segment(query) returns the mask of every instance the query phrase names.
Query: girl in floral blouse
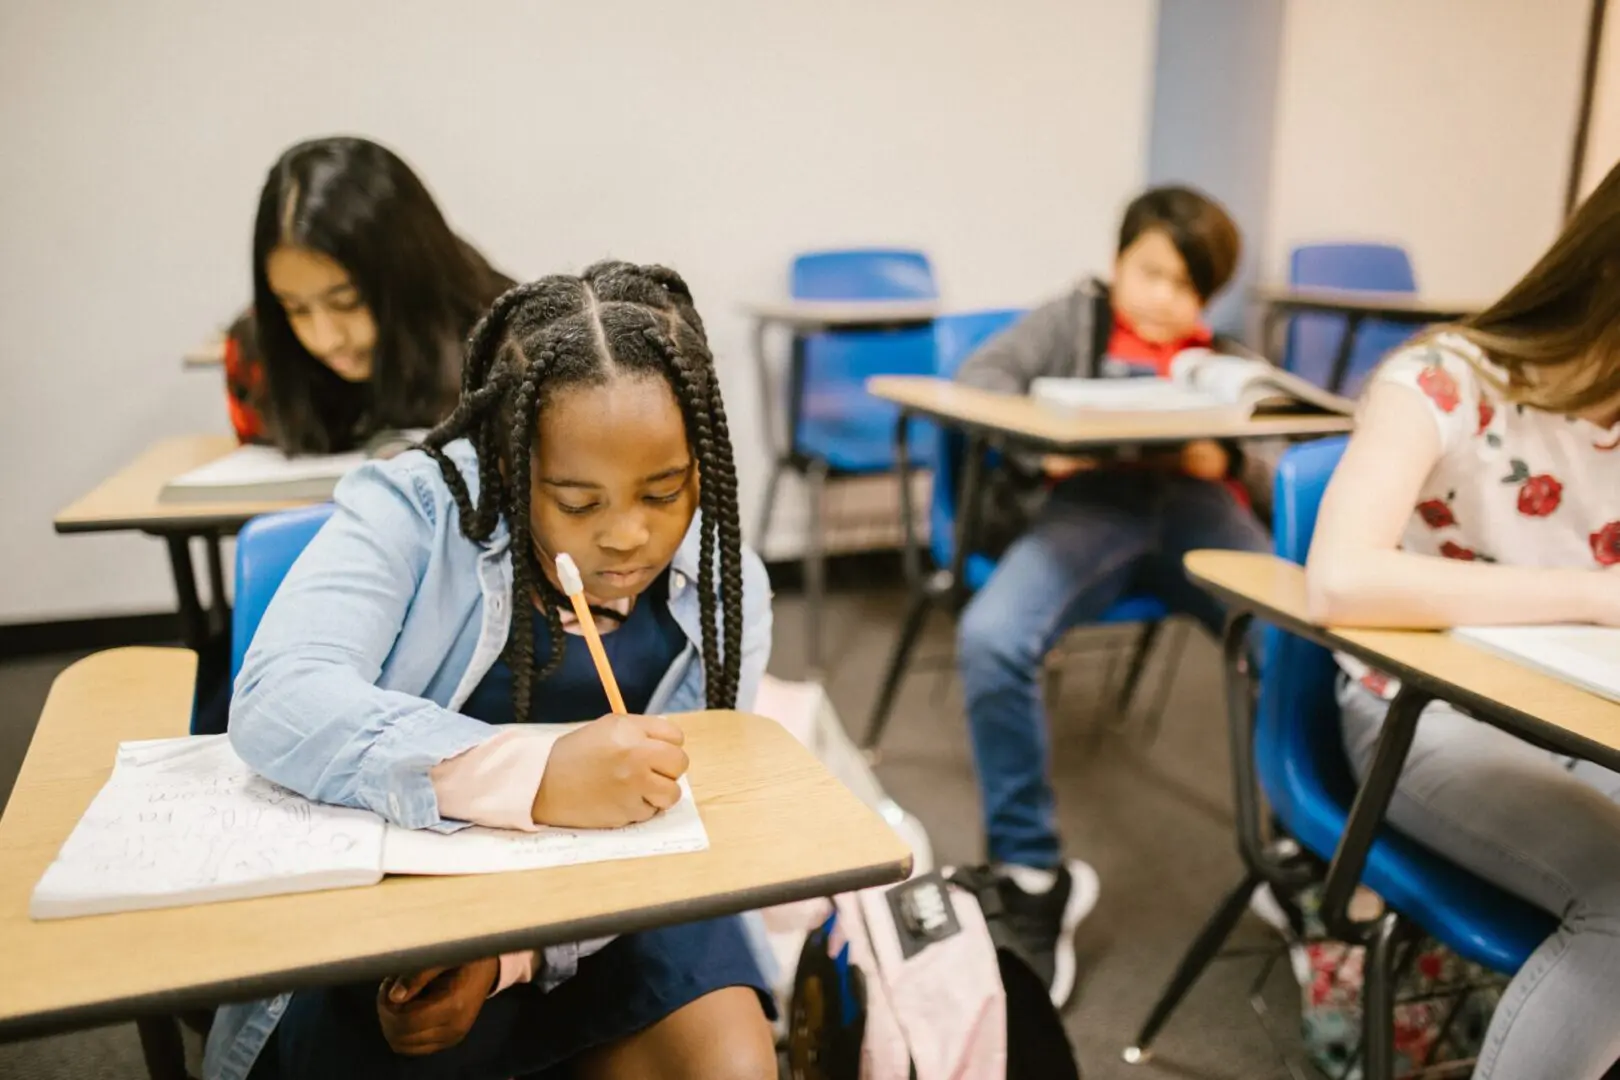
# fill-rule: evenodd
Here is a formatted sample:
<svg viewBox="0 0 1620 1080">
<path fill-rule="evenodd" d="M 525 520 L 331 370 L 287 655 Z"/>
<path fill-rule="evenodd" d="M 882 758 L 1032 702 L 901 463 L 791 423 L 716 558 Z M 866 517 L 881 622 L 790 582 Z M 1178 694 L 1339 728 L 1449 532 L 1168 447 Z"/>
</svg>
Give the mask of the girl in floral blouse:
<svg viewBox="0 0 1620 1080">
<path fill-rule="evenodd" d="M 1620 627 L 1620 172 L 1618 167 L 1587 200 L 1535 267 L 1482 315 L 1428 334 L 1389 359 L 1368 387 L 1357 430 L 1326 494 L 1306 572 L 1313 619 L 1338 626 L 1429 628 L 1474 624 L 1595 623 Z M 1512 981 L 1492 1021 L 1475 1076 L 1503 1080 L 1598 1080 L 1620 1054 L 1620 776 L 1589 763 L 1564 761 L 1438 702 L 1423 713 L 1389 816 L 1400 829 L 1468 869 L 1556 915 L 1561 921 Z M 1346 747 L 1358 774 L 1367 769 L 1394 686 L 1392 679 L 1343 659 L 1347 673 L 1340 697 Z"/>
</svg>

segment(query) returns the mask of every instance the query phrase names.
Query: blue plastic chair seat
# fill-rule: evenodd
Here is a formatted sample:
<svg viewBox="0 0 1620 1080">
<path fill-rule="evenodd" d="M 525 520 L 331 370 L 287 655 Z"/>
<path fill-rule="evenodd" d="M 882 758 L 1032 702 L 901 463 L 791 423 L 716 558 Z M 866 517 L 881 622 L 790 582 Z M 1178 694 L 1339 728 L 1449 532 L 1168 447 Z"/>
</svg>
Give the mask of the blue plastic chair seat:
<svg viewBox="0 0 1620 1080">
<path fill-rule="evenodd" d="M 1274 814 L 1300 843 L 1322 859 L 1330 859 L 1338 844 L 1357 788 L 1341 743 L 1341 729 L 1334 690 L 1339 670 L 1329 651 L 1296 636 L 1268 627 L 1265 648 L 1265 666 L 1255 744 L 1256 771 Z M 1393 907 L 1464 958 L 1504 973 L 1514 973 L 1557 926 L 1556 917 L 1484 881 L 1391 827 L 1385 827 L 1372 845 L 1362 881 Z M 1342 436 L 1293 448 L 1281 460 L 1276 479 L 1276 555 L 1302 565 L 1308 550 L 1322 493 L 1347 441 Z"/>
</svg>

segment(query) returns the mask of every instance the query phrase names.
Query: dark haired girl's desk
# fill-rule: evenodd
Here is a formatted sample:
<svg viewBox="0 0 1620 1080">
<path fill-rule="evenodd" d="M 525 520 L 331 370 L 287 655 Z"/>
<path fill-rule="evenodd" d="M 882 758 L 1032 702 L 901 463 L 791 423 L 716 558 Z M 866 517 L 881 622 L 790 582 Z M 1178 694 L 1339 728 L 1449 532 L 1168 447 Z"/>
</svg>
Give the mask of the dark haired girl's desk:
<svg viewBox="0 0 1620 1080">
<path fill-rule="evenodd" d="M 0 980 L 0 1040 L 264 996 L 301 987 L 354 981 L 486 956 L 716 916 L 900 880 L 909 872 L 912 856 L 904 843 L 779 724 L 740 713 L 698 713 L 677 717 L 686 733 L 692 786 L 712 846 L 698 853 L 473 877 L 389 878 L 377 886 L 35 923 L 26 913 L 31 890 L 109 773 L 119 741 L 185 734 L 196 658 L 180 649 L 126 648 L 95 654 L 62 672 L 52 689 L 0 825 L 0 953 L 13 977 Z"/>
<path fill-rule="evenodd" d="M 54 520 L 55 531 L 62 534 L 99 532 L 140 531 L 166 540 L 174 574 L 185 644 L 200 650 L 213 634 L 224 630 L 224 587 L 220 539 L 233 534 L 253 516 L 304 504 L 281 501 L 248 501 L 221 503 L 166 502 L 160 500 L 161 489 L 171 480 L 237 449 L 236 438 L 226 435 L 195 435 L 160 439 L 129 464 L 61 511 Z M 197 587 L 190 546 L 191 538 L 201 537 L 207 542 L 213 618 L 204 610 Z"/>
</svg>

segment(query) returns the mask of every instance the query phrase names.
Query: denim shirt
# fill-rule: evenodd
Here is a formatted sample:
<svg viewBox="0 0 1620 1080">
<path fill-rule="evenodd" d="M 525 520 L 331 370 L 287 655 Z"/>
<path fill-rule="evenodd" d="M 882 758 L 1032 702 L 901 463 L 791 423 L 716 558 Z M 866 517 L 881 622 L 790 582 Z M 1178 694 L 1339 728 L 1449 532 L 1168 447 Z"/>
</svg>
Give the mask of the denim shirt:
<svg viewBox="0 0 1620 1080">
<path fill-rule="evenodd" d="M 263 616 L 234 687 L 228 733 L 238 754 L 263 776 L 315 800 L 372 810 L 398 826 L 451 831 L 466 824 L 441 818 L 429 772 L 434 765 L 490 739 L 498 728 L 456 712 L 498 658 L 509 632 L 513 574 L 504 519 L 486 543 L 471 542 L 460 533 L 459 512 L 436 462 L 417 450 L 384 462 L 368 463 L 345 478 L 334 492 L 335 512 L 295 563 Z M 648 706 L 648 713 L 673 713 L 706 707 L 698 588 L 699 521 L 696 517 L 671 563 L 669 611 L 688 639 L 686 648 L 663 676 Z M 204 1067 L 207 1080 L 244 1080 L 291 998 L 284 993 L 272 999 L 220 1007 L 209 1035 Z M 757 555 L 744 549 L 742 654 L 737 707 L 752 707 L 772 642 L 769 580 Z M 546 948 L 540 983 L 553 986 L 573 975 L 579 957 L 576 945 Z M 477 498 L 477 465 L 471 444 L 461 439 L 445 449 Z"/>
</svg>

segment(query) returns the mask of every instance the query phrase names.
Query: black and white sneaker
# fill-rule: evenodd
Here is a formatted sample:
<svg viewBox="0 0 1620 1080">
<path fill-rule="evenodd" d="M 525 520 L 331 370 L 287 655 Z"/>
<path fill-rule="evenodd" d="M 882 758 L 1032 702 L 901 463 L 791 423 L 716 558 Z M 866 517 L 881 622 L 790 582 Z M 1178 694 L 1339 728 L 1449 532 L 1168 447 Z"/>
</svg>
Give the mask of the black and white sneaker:
<svg viewBox="0 0 1620 1080">
<path fill-rule="evenodd" d="M 1045 891 L 1028 891 L 1016 878 L 1029 878 L 1023 867 L 998 867 L 998 888 L 1004 910 L 1003 917 L 1030 966 L 1048 986 L 1053 1005 L 1061 1010 L 1073 992 L 1076 974 L 1074 939 L 1076 928 L 1096 905 L 1100 890 L 1099 876 L 1088 863 L 1072 859 L 1055 870 L 1055 881 Z"/>
</svg>

